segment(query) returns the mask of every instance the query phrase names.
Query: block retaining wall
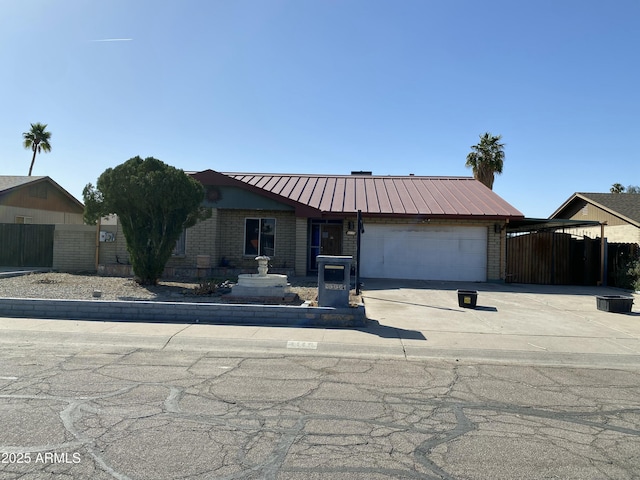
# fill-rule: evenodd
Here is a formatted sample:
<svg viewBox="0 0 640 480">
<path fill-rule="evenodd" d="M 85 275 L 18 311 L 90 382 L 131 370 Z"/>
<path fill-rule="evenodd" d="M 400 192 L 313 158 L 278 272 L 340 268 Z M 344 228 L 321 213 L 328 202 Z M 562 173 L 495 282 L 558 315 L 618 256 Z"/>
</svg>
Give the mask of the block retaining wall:
<svg viewBox="0 0 640 480">
<path fill-rule="evenodd" d="M 260 305 L 171 302 L 132 301 L 74 300 L 32 299 L 0 298 L 0 316 L 26 318 L 62 319 L 141 322 L 252 325 L 307 326 L 322 327 L 357 327 L 364 326 L 366 322 L 364 306 L 341 308 L 298 306 Z"/>
</svg>

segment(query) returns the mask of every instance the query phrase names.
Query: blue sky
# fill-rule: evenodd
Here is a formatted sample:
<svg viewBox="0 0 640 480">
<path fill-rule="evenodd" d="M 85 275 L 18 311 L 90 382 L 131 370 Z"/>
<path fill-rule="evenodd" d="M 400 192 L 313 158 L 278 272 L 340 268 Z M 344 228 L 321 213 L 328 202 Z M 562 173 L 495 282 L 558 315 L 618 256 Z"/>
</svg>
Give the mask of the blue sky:
<svg viewBox="0 0 640 480">
<path fill-rule="evenodd" d="M 22 146 L 22 134 L 34 122 L 47 123 L 52 134 L 52 152 L 37 157 L 33 175 L 48 175 L 80 200 L 83 187 L 102 173 L 136 155 L 153 156 L 184 170 L 347 174 L 352 170 L 371 170 L 377 175 L 421 175 L 470 176 L 465 157 L 484 131 L 502 135 L 506 154 L 503 174 L 497 177 L 493 190 L 529 217 L 547 217 L 575 192 L 608 192 L 613 183 L 640 185 L 638 139 L 640 131 L 640 1 L 542 0 L 531 1 L 451 0 L 2 0 L 0 7 L 0 160 L 0 175 L 27 175 L 31 156 Z"/>
</svg>

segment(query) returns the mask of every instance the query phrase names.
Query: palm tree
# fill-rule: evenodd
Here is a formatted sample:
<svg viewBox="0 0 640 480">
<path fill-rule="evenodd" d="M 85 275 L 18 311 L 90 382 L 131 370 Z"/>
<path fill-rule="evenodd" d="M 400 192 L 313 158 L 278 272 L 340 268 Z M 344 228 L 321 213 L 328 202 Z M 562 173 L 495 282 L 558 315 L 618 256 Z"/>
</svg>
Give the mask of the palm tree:
<svg viewBox="0 0 640 480">
<path fill-rule="evenodd" d="M 33 151 L 33 155 L 28 175 L 31 176 L 36 156 L 36 154 L 42 151 L 47 152 L 51 152 L 51 146 L 49 142 L 52 133 L 45 131 L 48 125 L 39 123 L 32 123 L 29 131 L 23 133 L 24 142 L 23 143 L 24 147 Z"/>
<path fill-rule="evenodd" d="M 494 136 L 488 132 L 480 136 L 480 143 L 471 147 L 473 151 L 467 155 L 466 166 L 472 168 L 474 177 L 489 188 L 492 189 L 494 181 L 494 174 L 501 174 L 503 169 L 503 164 L 505 156 L 504 149 L 504 144 L 500 143 L 501 135 Z"/>
</svg>

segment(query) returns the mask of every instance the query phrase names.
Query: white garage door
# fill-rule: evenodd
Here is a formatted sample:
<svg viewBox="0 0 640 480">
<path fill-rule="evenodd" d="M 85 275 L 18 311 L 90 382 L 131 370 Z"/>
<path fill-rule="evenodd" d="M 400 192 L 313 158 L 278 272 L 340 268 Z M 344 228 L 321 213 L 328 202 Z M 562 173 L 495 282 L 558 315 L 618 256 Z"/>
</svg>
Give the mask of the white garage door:
<svg viewBox="0 0 640 480">
<path fill-rule="evenodd" d="M 361 239 L 361 268 L 360 273 L 361 277 L 463 281 L 487 281 L 487 227 L 434 226 L 428 225 L 365 225 L 365 231 Z"/>
</svg>

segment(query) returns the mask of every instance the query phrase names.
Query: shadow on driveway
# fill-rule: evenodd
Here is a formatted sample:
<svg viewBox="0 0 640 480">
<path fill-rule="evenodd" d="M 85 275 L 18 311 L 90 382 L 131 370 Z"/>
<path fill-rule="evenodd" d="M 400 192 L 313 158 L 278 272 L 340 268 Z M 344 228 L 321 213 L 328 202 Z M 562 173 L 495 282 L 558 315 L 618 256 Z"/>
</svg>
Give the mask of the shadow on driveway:
<svg viewBox="0 0 640 480">
<path fill-rule="evenodd" d="M 363 294 L 364 299 L 370 299 L 385 302 L 415 306 L 435 309 L 449 311 L 456 311 L 460 312 L 462 309 L 449 308 L 445 307 L 440 307 L 432 305 L 418 303 L 412 302 L 407 302 L 403 301 L 384 298 Z"/>
<path fill-rule="evenodd" d="M 354 330 L 360 331 L 364 333 L 373 334 L 378 336 L 381 338 L 394 338 L 410 340 L 427 340 L 421 331 L 413 330 L 409 330 L 397 327 L 394 327 L 380 324 L 377 320 L 368 320 L 368 326 L 364 328 L 355 328 Z"/>
</svg>

